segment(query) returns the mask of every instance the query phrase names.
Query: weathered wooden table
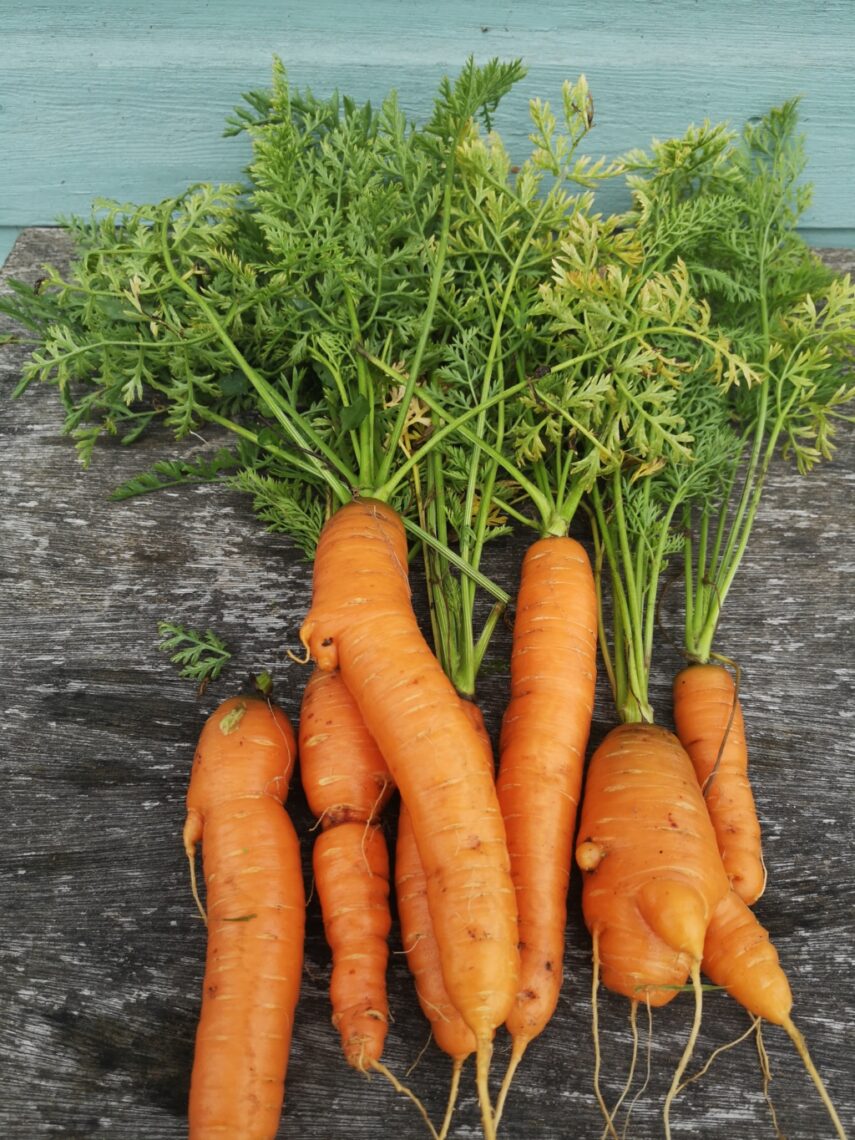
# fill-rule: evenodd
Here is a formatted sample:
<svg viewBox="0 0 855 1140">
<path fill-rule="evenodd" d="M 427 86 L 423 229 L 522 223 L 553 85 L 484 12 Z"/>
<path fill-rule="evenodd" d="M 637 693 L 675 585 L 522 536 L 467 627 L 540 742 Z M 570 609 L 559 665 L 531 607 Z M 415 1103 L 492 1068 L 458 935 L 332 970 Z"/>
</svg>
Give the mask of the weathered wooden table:
<svg viewBox="0 0 855 1140">
<path fill-rule="evenodd" d="M 26 350 L 9 346 L 0 360 L 3 493 L 0 598 L 3 843 L 1 901 L 0 1054 L 4 1076 L 0 1136 L 13 1140 L 45 1136 L 172 1140 L 185 1134 L 185 1107 L 204 952 L 204 931 L 191 900 L 180 839 L 186 781 L 196 737 L 205 715 L 253 669 L 273 667 L 281 702 L 296 720 L 305 672 L 286 657 L 310 598 L 309 569 L 286 539 L 265 534 L 242 497 L 207 487 L 108 503 L 110 488 L 176 448 L 169 438 L 98 450 L 90 472 L 80 470 L 62 424 L 55 390 L 33 389 L 17 403 L 8 399 Z M 855 433 L 844 429 L 836 461 L 804 479 L 778 466 L 773 473 L 748 560 L 728 602 L 720 645 L 741 659 L 755 785 L 764 831 L 770 885 L 757 908 L 793 981 L 797 1017 L 846 1123 L 855 1119 L 853 928 L 855 920 Z M 326 1001 L 329 961 L 316 900 L 309 903 L 305 978 L 294 1039 L 281 1135 L 307 1140 L 425 1134 L 412 1106 L 376 1077 L 370 1083 L 345 1067 Z M 554 1021 L 523 1062 L 501 1132 L 509 1140 L 599 1137 L 603 1125 L 593 1097 L 589 941 L 581 922 L 577 880 L 572 891 L 564 995 Z M 673 1114 L 673 1134 L 736 1138 L 775 1136 L 754 1047 L 749 1040 L 725 1055 L 678 1099 Z M 394 1072 L 408 1077 L 436 1120 L 440 1116 L 449 1072 L 447 1059 L 430 1045 L 401 952 L 395 952 L 388 975 L 393 1017 L 385 1058 Z M 792 1140 L 813 1140 L 833 1134 L 823 1109 L 786 1036 L 771 1027 L 764 1035 L 773 1074 L 771 1092 L 781 1132 Z M 236 666 L 199 698 L 156 648 L 156 621 L 166 618 L 219 631 L 236 651 Z M 650 1083 L 633 1108 L 630 1136 L 659 1137 L 661 1101 L 689 1029 L 691 1001 L 685 996 L 654 1015 Z M 601 993 L 602 1085 L 613 1103 L 626 1077 L 630 1051 L 627 1004 Z M 745 1014 L 725 994 L 710 993 L 693 1068 L 748 1026 Z M 64 248 L 56 231 L 30 230 L 20 237 L 4 273 L 31 279 Z M 500 631 L 480 692 L 489 727 L 496 732 L 507 690 L 508 632 Z M 664 645 L 655 669 L 654 701 L 667 723 L 669 678 L 681 661 Z M 466 1084 L 453 1130 L 455 1138 L 479 1135 L 473 1090 Z M 306 879 L 310 884 L 310 817 L 298 788 L 288 802 L 303 837 Z M 512 544 L 493 562 L 492 572 L 509 587 L 514 582 L 520 547 Z M 603 736 L 612 714 L 602 685 L 592 739 Z"/>
</svg>

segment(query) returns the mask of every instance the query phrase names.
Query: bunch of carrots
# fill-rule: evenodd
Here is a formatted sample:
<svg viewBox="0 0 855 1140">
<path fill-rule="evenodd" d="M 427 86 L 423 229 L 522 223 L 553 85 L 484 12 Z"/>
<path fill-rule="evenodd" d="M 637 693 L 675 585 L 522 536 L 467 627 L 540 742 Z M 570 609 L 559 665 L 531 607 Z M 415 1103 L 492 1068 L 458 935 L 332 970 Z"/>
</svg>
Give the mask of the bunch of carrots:
<svg viewBox="0 0 855 1140">
<path fill-rule="evenodd" d="M 578 154 L 594 116 L 586 80 L 564 85 L 560 112 L 532 101 L 532 154 L 515 167 L 491 125 L 498 103 L 524 75 L 519 62 L 468 63 L 456 80 L 443 80 L 428 122 L 409 124 L 391 95 L 379 109 L 295 91 L 277 63 L 271 92 L 253 92 L 232 125 L 254 144 L 247 187 L 200 187 L 158 206 L 117 207 L 72 227 L 80 255 L 66 278 L 52 269 L 38 293 L 19 284 L 9 310 L 38 340 L 26 377 L 57 382 L 84 462 L 103 433 L 132 442 L 161 417 L 181 436 L 208 424 L 230 431 L 236 445 L 207 459 L 160 464 L 117 491 L 117 498 L 184 483 L 223 482 L 248 492 L 266 525 L 289 532 L 313 560 L 313 603 L 299 632 L 307 678 L 298 732 L 301 783 L 317 823 L 313 873 L 332 956 L 331 1007 L 346 1062 L 361 1073 L 381 1072 L 415 1102 L 432 1136 L 448 1136 L 464 1063 L 472 1054 L 484 1136 L 493 1140 L 525 1050 L 548 1025 L 561 993 L 568 880 L 576 863 L 593 951 L 595 1023 L 599 982 L 631 1001 L 631 1020 L 691 989 L 695 1015 L 662 1112 L 665 1135 L 702 1024 L 702 972 L 758 1017 L 784 1027 L 799 1051 L 840 1137 L 844 1129 L 791 1016 L 791 989 L 767 934 L 750 909 L 766 885 L 739 701 L 739 668 L 712 648 L 723 604 L 747 548 L 771 460 L 783 451 L 805 471 L 831 454 L 834 422 L 855 393 L 845 377 L 855 316 L 855 287 L 825 271 L 795 230 L 807 201 L 794 102 L 736 136 L 708 124 L 608 164 Z M 190 1136 L 273 1137 L 277 1131 L 301 968 L 304 902 L 296 836 L 283 807 L 298 749 L 294 731 L 266 693 L 228 699 L 206 722 L 192 769 L 183 842 L 193 871 L 196 845 L 203 848 L 208 952 L 190 1102 Z M 390 1011 L 385 980 L 394 889 L 403 949 L 436 1043 L 452 1060 L 448 1109 L 437 1126 L 382 1058 Z M 484 549 L 516 527 L 534 530 L 514 595 L 510 693 L 496 759 L 475 698 L 478 669 L 511 596 L 482 570 Z M 687 666 L 674 681 L 674 734 L 654 722 L 648 691 L 663 584 L 682 563 Z M 618 720 L 584 768 L 598 667 L 605 669 Z M 596 186 L 625 176 L 633 206 L 618 218 L 595 212 Z M 413 613 L 409 566 L 420 557 L 426 575 L 432 646 Z M 489 1087 L 494 1037 L 505 1026 L 513 1046 L 499 1091 Z M 387 848 L 383 814 L 397 791 L 401 800 L 394 861 Z M 608 1107 L 599 1087 L 599 1041 L 594 1044 L 604 1134 L 616 1138 L 619 1104 Z"/>
</svg>

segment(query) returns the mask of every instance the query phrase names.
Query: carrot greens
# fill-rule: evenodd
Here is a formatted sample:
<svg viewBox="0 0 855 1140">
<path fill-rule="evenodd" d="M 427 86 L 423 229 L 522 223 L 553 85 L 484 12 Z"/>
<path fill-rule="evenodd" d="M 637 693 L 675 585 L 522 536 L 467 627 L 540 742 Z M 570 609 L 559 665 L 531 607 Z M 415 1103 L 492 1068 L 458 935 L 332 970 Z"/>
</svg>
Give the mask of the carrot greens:
<svg viewBox="0 0 855 1140">
<path fill-rule="evenodd" d="M 138 208 L 99 202 L 100 215 L 69 223 L 77 253 L 69 275 L 52 268 L 38 291 L 20 287 L 7 309 L 42 339 L 25 371 L 23 386 L 38 378 L 57 384 L 66 407 L 66 430 L 75 436 L 84 464 L 89 462 L 97 438 L 109 434 L 129 442 L 162 417 L 179 438 L 213 423 L 258 448 L 238 453 L 243 482 L 266 511 L 281 509 L 287 526 L 287 505 L 314 493 L 342 504 L 356 494 L 391 499 L 406 509 L 406 473 L 397 469 L 413 392 L 423 370 L 431 368 L 438 298 L 444 281 L 452 206 L 457 187 L 456 152 L 478 114 L 488 121 L 502 97 L 524 73 L 519 63 L 493 61 L 479 68 L 470 60 L 456 81 L 443 80 L 428 123 L 415 128 L 390 95 L 377 110 L 336 96 L 324 99 L 295 91 L 278 63 L 269 97 L 253 96 L 239 121 L 254 143 L 247 187 L 194 187 L 179 199 Z M 401 387 L 369 362 L 371 357 L 401 366 Z M 251 477 L 262 466 L 264 484 Z"/>
<path fill-rule="evenodd" d="M 810 187 L 801 180 L 804 168 L 803 140 L 797 131 L 797 101 L 792 100 L 747 126 L 738 140 L 721 127 L 692 128 L 683 138 L 655 145 L 650 154 L 635 152 L 627 158 L 634 203 L 627 220 L 638 231 L 648 265 L 685 264 L 692 290 L 709 301 L 713 323 L 751 363 L 754 382 L 733 387 L 729 403 L 744 446 L 721 457 L 723 477 L 719 493 L 685 508 L 686 649 L 695 660 L 709 661 L 722 607 L 746 551 L 772 460 L 778 453 L 793 460 L 803 474 L 833 453 L 836 423 L 849 417 L 842 407 L 855 397 L 855 387 L 846 374 L 853 360 L 852 329 L 855 325 L 855 287 L 848 278 L 835 278 L 804 243 L 796 228 L 810 200 Z"/>
<path fill-rule="evenodd" d="M 531 153 L 513 157 L 493 128 L 499 104 L 526 72 L 519 61 L 467 62 L 455 79 L 442 79 L 428 116 L 410 121 L 394 93 L 377 105 L 297 89 L 278 60 L 269 90 L 250 92 L 229 121 L 227 134 L 245 134 L 252 156 L 240 185 L 194 185 L 178 197 L 144 205 L 96 201 L 91 217 L 68 219 L 73 255 L 69 270 L 49 266 L 37 287 L 15 281 L 0 310 L 13 316 L 34 345 L 17 394 L 37 380 L 56 386 L 65 423 L 85 467 L 105 439 L 130 445 L 152 430 L 165 429 L 187 450 L 125 480 L 114 500 L 179 487 L 226 487 L 250 496 L 256 516 L 311 557 L 317 553 L 312 605 L 299 636 L 321 671 L 338 676 L 420 829 L 426 886 L 450 1002 L 454 1000 L 477 1045 L 477 1088 L 485 1136 L 494 1136 L 517 1062 L 555 1010 L 564 941 L 538 962 L 525 862 L 541 875 L 540 848 L 557 852 L 552 913 L 563 930 L 567 870 L 597 675 L 595 626 L 621 725 L 591 770 L 620 764 L 623 741 L 649 755 L 655 776 L 685 768 L 676 738 L 655 727 L 649 686 L 662 591 L 671 564 L 683 556 L 686 651 L 697 663 L 718 655 L 712 651 L 724 603 L 749 544 L 772 463 L 781 455 L 804 473 L 832 455 L 837 424 L 849 418 L 855 289 L 848 278 L 833 278 L 797 234 L 809 193 L 795 100 L 750 123 L 739 138 L 722 125 L 696 127 L 618 160 L 591 159 L 581 154 L 594 123 L 594 108 L 585 77 L 564 84 L 557 109 L 536 98 L 530 103 Z M 488 577 L 490 543 L 520 525 L 536 532 L 525 557 L 498 784 L 482 763 L 484 738 L 469 699 L 509 594 Z M 231 656 L 212 632 L 161 622 L 159 643 L 184 674 L 202 685 L 217 678 Z M 735 877 L 713 861 L 691 957 L 696 1025 L 665 1104 L 675 1095 L 701 1019 L 699 967 L 709 920 Z M 687 947 L 665 937 L 655 874 L 640 934 L 647 940 L 657 921 L 665 990 L 689 977 L 677 969 Z M 425 643 L 413 614 L 406 560 L 421 552 L 425 569 L 434 652 Z M 514 1049 L 494 1113 L 487 1081 L 494 1030 L 505 1023 Z M 626 175 L 632 207 L 618 218 L 597 213 L 595 192 L 607 180 Z M 560 811 L 548 825 L 536 804 L 527 820 L 516 793 L 534 773 Z M 595 840 L 582 838 L 577 859 L 587 881 L 612 870 Z M 602 801 L 582 832 L 616 818 L 608 799 L 621 780 L 603 777 Z M 582 520 L 593 532 L 596 590 L 587 549 L 569 536 Z M 595 960 L 609 968 L 610 949 L 593 923 Z M 528 980 L 543 966 L 555 990 Z M 444 883 L 452 864 L 460 886 L 453 897 Z M 635 1000 L 639 973 L 620 988 Z M 648 742 L 669 735 L 665 754 Z"/>
<path fill-rule="evenodd" d="M 203 633 L 171 622 L 158 622 L 158 632 L 161 639 L 158 648 L 169 654 L 171 661 L 180 667 L 180 675 L 202 686 L 217 679 L 232 655 L 225 642 L 209 629 Z"/>
</svg>

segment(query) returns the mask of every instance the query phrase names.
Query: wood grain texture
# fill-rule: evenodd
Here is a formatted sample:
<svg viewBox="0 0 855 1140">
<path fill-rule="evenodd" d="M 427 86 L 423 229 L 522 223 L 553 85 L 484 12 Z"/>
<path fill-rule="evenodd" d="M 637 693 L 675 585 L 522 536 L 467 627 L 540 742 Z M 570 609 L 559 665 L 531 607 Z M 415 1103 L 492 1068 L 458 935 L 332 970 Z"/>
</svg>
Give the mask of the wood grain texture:
<svg viewBox="0 0 855 1140">
<path fill-rule="evenodd" d="M 53 389 L 37 388 L 13 404 L 6 394 L 19 375 L 24 350 L 8 346 L 0 359 L 4 509 L 0 518 L 0 708 L 4 818 L 0 864 L 0 1053 L 4 1074 L 0 1135 L 9 1140 L 43 1137 L 177 1140 L 186 1134 L 185 1103 L 203 967 L 204 933 L 190 896 L 180 837 L 186 784 L 196 738 L 207 713 L 254 669 L 273 667 L 284 708 L 296 719 L 306 672 L 286 658 L 309 602 L 309 569 L 286 538 L 265 535 L 242 497 L 205 488 L 109 503 L 110 488 L 176 447 L 162 436 L 133 448 L 101 447 L 88 474 L 76 462 Z M 720 642 L 744 667 L 744 705 L 770 879 L 759 909 L 794 984 L 796 1014 L 846 1123 L 855 1120 L 853 932 L 855 925 L 855 654 L 855 433 L 847 432 L 834 462 L 805 479 L 775 467 L 748 560 L 729 599 Z M 316 898 L 309 905 L 305 978 L 295 1033 L 282 1135 L 308 1140 L 389 1135 L 415 1140 L 425 1134 L 411 1107 L 378 1079 L 368 1082 L 344 1065 L 326 999 L 330 963 Z M 524 1060 L 501 1130 L 506 1140 L 597 1138 L 602 1127 L 592 1093 L 590 942 L 582 926 L 576 875 L 571 893 L 565 987 L 555 1019 Z M 773 1136 L 753 1047 L 747 1044 L 720 1058 L 675 1104 L 673 1134 L 725 1140 Z M 158 618 L 217 629 L 236 651 L 235 665 L 200 700 L 155 647 Z M 783 1133 L 791 1140 L 819 1140 L 832 1134 L 823 1110 L 784 1034 L 770 1028 L 765 1035 L 774 1074 L 772 1092 Z M 660 1137 L 659 1107 L 689 1027 L 690 1001 L 681 998 L 655 1014 L 652 1083 L 633 1111 L 632 1137 Z M 428 1036 L 401 953 L 394 952 L 389 974 L 392 1017 L 385 1059 L 399 1076 L 415 1061 Z M 605 1095 L 613 1102 L 625 1078 L 630 1049 L 625 1001 L 600 995 Z M 696 1063 L 746 1028 L 746 1018 L 724 994 L 709 994 Z M 501 629 L 486 667 L 479 696 L 494 736 L 507 695 L 508 630 Z M 29 230 L 20 237 L 6 270 L 30 280 L 64 249 L 55 231 Z M 437 1119 L 450 1073 L 446 1059 L 431 1046 L 409 1079 Z M 670 678 L 681 660 L 664 647 L 654 669 L 653 701 L 667 721 Z M 492 574 L 512 589 L 521 551 L 519 542 L 490 551 Z M 453 1134 L 459 1140 L 479 1136 L 474 1095 L 467 1080 Z M 302 837 L 307 888 L 310 880 L 310 813 L 297 790 L 289 802 Z M 603 737 L 613 716 L 601 681 L 592 744 Z M 836 255 L 837 265 L 853 267 L 853 255 Z"/>
<path fill-rule="evenodd" d="M 559 98 L 561 80 L 586 72 L 597 106 L 597 126 L 589 148 L 610 155 L 683 131 L 690 121 L 729 119 L 737 126 L 784 99 L 801 93 L 816 200 L 804 220 L 813 243 L 853 245 L 855 232 L 851 186 L 855 183 L 855 7 L 850 0 L 818 0 L 808 11 L 796 0 L 754 5 L 741 0 L 650 2 L 611 0 L 592 5 L 561 0 L 470 1 L 436 0 L 428 6 L 381 0 L 356 5 L 337 0 L 302 5 L 263 0 L 240 4 L 219 0 L 189 5 L 157 0 L 141 5 L 125 0 L 72 0 L 41 3 L 5 0 L 0 41 L 0 136 L 3 142 L 3 172 L 0 176 L 0 226 L 51 224 L 59 214 L 84 213 L 96 194 L 126 201 L 160 200 L 196 181 L 231 181 L 238 177 L 248 154 L 245 141 L 221 138 L 223 121 L 244 90 L 267 84 L 272 53 L 282 56 L 294 80 L 324 93 L 336 87 L 357 97 L 378 100 L 394 85 L 407 112 L 423 117 L 441 74 L 456 71 L 467 56 L 524 57 L 530 75 L 501 108 L 496 123 L 516 155 L 525 152 L 528 97 Z M 622 205 L 617 188 L 602 200 L 609 211 Z"/>
</svg>

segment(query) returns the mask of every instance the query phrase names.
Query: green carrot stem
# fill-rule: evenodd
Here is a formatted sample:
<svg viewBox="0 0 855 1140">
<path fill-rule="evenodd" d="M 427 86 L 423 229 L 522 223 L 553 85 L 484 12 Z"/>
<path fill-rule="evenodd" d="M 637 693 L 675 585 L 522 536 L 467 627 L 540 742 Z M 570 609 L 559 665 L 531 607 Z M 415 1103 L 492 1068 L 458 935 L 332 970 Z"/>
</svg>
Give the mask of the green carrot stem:
<svg viewBox="0 0 855 1140">
<path fill-rule="evenodd" d="M 434 262 L 432 267 L 428 300 L 422 327 L 413 358 L 410 363 L 404 391 L 390 436 L 386 452 L 377 472 L 377 482 L 383 486 L 389 481 L 392 461 L 403 434 L 410 403 L 416 387 L 423 357 L 433 325 L 434 315 L 447 252 L 451 216 L 452 188 L 455 170 L 454 151 L 447 157 L 447 167 L 444 182 L 441 227 Z"/>
</svg>

